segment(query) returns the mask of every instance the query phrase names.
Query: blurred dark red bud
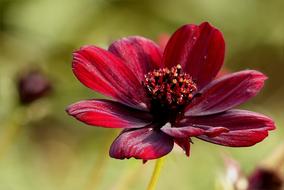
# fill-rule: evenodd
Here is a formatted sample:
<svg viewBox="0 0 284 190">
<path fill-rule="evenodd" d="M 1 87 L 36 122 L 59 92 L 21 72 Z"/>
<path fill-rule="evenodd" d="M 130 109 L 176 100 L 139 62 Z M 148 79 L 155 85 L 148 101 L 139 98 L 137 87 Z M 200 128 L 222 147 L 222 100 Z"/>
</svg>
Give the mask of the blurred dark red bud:
<svg viewBox="0 0 284 190">
<path fill-rule="evenodd" d="M 261 169 L 259 168 L 252 173 L 249 178 L 249 186 L 248 190 L 282 190 L 284 185 L 283 182 L 283 180 L 280 175 L 276 172 L 272 170 L 265 169 Z"/>
<path fill-rule="evenodd" d="M 41 72 L 37 70 L 33 70 L 31 71 L 26 73 L 21 76 L 18 80 L 18 84 L 17 88 L 18 88 L 19 99 L 21 104 L 28 104 L 34 102 L 34 101 L 43 97 L 47 95 L 51 90 L 51 84 L 45 75 Z"/>
</svg>

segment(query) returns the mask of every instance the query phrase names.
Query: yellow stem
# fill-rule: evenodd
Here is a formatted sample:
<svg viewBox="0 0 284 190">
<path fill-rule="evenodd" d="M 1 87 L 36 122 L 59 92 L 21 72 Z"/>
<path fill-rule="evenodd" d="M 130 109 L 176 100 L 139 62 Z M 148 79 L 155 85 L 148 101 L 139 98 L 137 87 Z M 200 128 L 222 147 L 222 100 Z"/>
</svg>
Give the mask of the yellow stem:
<svg viewBox="0 0 284 190">
<path fill-rule="evenodd" d="M 159 158 L 156 162 L 154 170 L 152 174 L 152 176 L 148 186 L 147 190 L 155 190 L 158 180 L 161 170 L 162 167 L 164 163 L 164 159 L 166 158 L 163 157 L 161 158 Z"/>
</svg>

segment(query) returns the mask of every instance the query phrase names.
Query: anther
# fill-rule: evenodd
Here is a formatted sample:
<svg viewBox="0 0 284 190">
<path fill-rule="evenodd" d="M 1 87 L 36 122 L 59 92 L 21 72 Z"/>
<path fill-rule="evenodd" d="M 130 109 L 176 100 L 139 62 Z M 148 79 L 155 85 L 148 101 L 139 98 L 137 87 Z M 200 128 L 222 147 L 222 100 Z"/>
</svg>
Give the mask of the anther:
<svg viewBox="0 0 284 190">
<path fill-rule="evenodd" d="M 169 69 L 165 68 L 161 69 L 152 71 L 145 75 L 145 79 L 143 83 L 148 94 L 153 100 L 157 100 L 163 105 L 169 108 L 175 108 L 189 103 L 197 89 L 196 84 L 192 80 L 190 75 L 182 72 L 182 68 L 180 64 Z"/>
</svg>

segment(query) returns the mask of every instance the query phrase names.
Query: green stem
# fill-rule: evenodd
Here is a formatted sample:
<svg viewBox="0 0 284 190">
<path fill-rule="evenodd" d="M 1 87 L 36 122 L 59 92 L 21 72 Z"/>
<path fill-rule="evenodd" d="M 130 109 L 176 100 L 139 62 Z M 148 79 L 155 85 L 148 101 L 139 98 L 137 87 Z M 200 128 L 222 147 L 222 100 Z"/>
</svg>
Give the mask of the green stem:
<svg viewBox="0 0 284 190">
<path fill-rule="evenodd" d="M 22 126 L 18 124 L 14 124 L 14 125 L 8 127 L 6 131 L 5 132 L 4 137 L 1 137 L 0 148 L 0 158 L 2 158 L 10 147 L 14 142 L 14 141 L 19 133 Z"/>
<path fill-rule="evenodd" d="M 5 129 L 3 129 L 0 140 L 0 159 L 2 159 L 5 154 L 6 153 L 17 138 L 18 134 L 19 135 L 22 128 L 23 118 L 24 118 L 23 116 L 25 112 L 21 109 L 17 109 L 19 110 L 15 110 L 7 125 Z"/>
<path fill-rule="evenodd" d="M 105 169 L 107 166 L 108 159 L 107 159 L 106 155 L 108 155 L 108 146 L 112 141 L 115 136 L 117 136 L 117 132 L 115 132 L 109 137 L 107 139 L 108 143 L 107 141 L 102 148 L 102 152 L 98 154 L 101 155 L 98 159 L 96 163 L 94 165 L 84 189 L 87 190 L 95 190 L 99 186 L 105 171 Z"/>
<path fill-rule="evenodd" d="M 161 158 L 159 158 L 156 162 L 154 170 L 152 174 L 152 176 L 148 186 L 147 190 L 155 190 L 158 180 L 161 170 L 162 167 L 164 163 L 164 159 L 166 158 L 163 157 Z"/>
</svg>

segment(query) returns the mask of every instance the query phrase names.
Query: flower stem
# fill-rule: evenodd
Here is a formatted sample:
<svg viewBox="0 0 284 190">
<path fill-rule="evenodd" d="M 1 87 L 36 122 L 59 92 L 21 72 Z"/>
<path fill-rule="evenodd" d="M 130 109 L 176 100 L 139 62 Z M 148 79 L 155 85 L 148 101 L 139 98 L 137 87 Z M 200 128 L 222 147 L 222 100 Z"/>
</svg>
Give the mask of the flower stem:
<svg viewBox="0 0 284 190">
<path fill-rule="evenodd" d="M 14 141 L 16 138 L 16 137 L 19 133 L 22 126 L 18 124 L 13 125 L 9 126 L 5 132 L 4 137 L 1 137 L 0 148 L 0 158 L 2 158 L 10 147 L 14 142 Z"/>
<path fill-rule="evenodd" d="M 159 158 L 156 162 L 154 170 L 152 174 L 152 176 L 148 186 L 147 190 L 155 190 L 158 180 L 161 170 L 162 167 L 164 163 L 164 159 L 166 158 L 163 157 L 161 158 Z"/>
<path fill-rule="evenodd" d="M 111 136 L 107 138 L 107 141 L 102 148 L 101 153 L 99 153 L 100 156 L 94 165 L 89 177 L 88 176 L 88 180 L 86 183 L 84 190 L 93 190 L 97 189 L 100 184 L 100 183 L 105 172 L 105 170 L 107 166 L 108 158 L 106 155 L 108 155 L 108 145 L 111 144 L 112 140 L 116 135 L 117 137 L 117 132 L 116 132 L 111 135 Z"/>
<path fill-rule="evenodd" d="M 11 116 L 10 120 L 9 120 L 7 125 L 1 135 L 0 142 L 0 159 L 2 159 L 5 154 L 17 139 L 17 137 L 20 133 L 22 128 L 23 118 L 24 113 L 22 109 L 17 109 L 19 110 L 15 110 L 15 111 Z"/>
</svg>

